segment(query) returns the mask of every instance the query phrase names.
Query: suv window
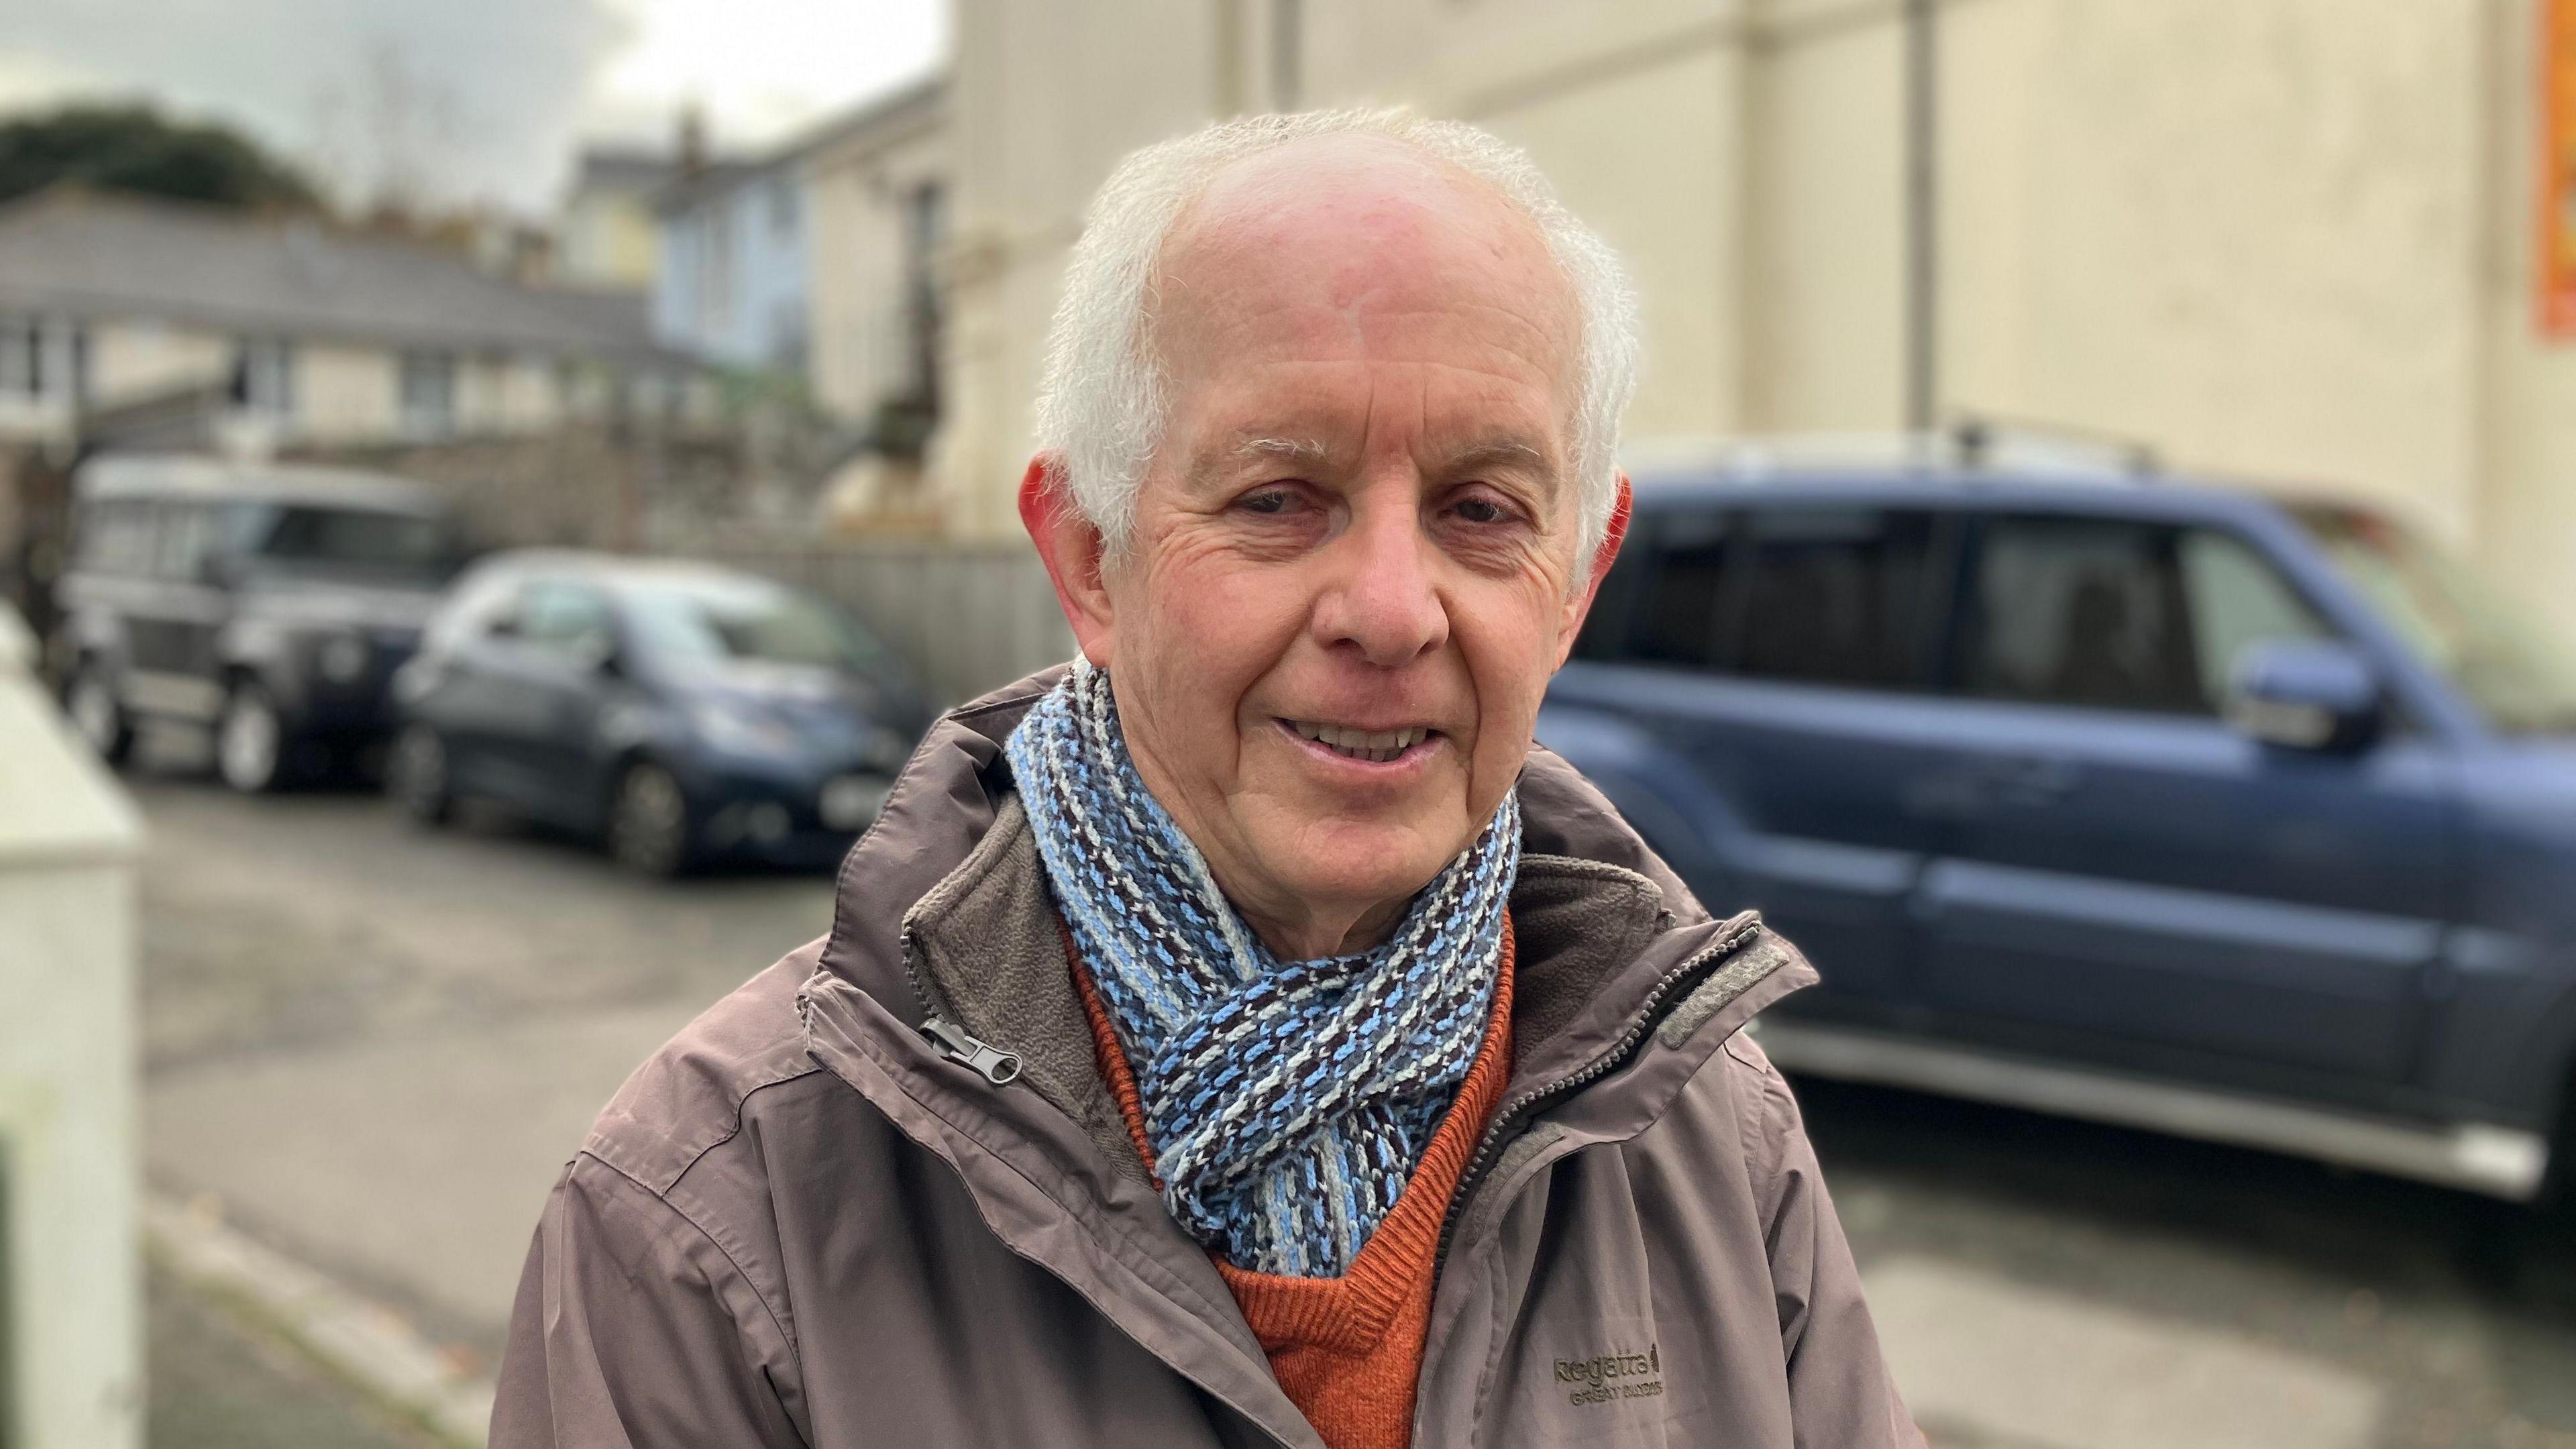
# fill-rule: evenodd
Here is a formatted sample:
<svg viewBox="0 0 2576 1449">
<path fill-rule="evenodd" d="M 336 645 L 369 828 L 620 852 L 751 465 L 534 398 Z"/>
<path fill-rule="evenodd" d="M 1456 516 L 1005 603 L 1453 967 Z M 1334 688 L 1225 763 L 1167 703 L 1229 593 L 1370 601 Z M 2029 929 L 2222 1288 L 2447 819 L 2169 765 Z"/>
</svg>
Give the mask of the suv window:
<svg viewBox="0 0 2576 1449">
<path fill-rule="evenodd" d="M 1862 509 L 1801 509 L 1751 511 L 1730 561 L 1728 631 L 1736 642 L 1731 667 L 1738 673 L 1762 678 L 1882 688 L 1916 687 L 1921 681 L 1920 654 L 1931 553 L 1931 519 L 1928 513 Z"/>
<path fill-rule="evenodd" d="M 124 499 L 93 503 L 83 514 L 78 566 L 84 571 L 118 575 L 139 575 L 152 568 L 154 546 L 151 505 L 140 500 Z"/>
<path fill-rule="evenodd" d="M 193 582 L 203 577 L 206 558 L 215 550 L 218 518 L 212 506 L 198 503 L 169 503 L 162 505 L 153 572 L 162 579 Z"/>
<path fill-rule="evenodd" d="M 1933 579 L 1933 517 L 1926 511 L 1826 506 L 1659 511 L 1642 524 L 1640 535 L 1607 581 L 1577 654 L 1585 659 L 1674 665 L 1742 676 L 1855 687 L 1907 688 L 1919 685 Z"/>
<path fill-rule="evenodd" d="M 1990 520 L 1981 530 L 1973 580 L 1959 630 L 1959 692 L 1979 697 L 2165 713 L 2214 714 L 2226 695 L 2231 671 L 2244 647 L 2265 638 L 2324 636 L 2324 624 L 2271 565 L 2240 540 L 2212 529 L 2076 517 L 2012 516 Z"/>
</svg>

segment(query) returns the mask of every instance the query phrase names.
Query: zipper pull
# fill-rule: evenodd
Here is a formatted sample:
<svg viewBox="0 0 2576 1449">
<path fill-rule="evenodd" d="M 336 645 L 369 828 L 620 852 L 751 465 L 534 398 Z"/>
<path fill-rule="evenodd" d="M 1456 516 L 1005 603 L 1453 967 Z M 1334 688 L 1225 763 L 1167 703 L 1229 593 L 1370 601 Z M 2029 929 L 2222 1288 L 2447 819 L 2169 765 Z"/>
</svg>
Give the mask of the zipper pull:
<svg viewBox="0 0 2576 1449">
<path fill-rule="evenodd" d="M 1017 1079 L 1021 1072 L 1021 1058 L 1015 1053 L 1000 1050 L 969 1034 L 956 1024 L 940 1017 L 932 1017 L 924 1021 L 920 1029 L 923 1035 L 939 1047 L 943 1057 L 975 1071 L 995 1086 L 1004 1086 Z"/>
</svg>

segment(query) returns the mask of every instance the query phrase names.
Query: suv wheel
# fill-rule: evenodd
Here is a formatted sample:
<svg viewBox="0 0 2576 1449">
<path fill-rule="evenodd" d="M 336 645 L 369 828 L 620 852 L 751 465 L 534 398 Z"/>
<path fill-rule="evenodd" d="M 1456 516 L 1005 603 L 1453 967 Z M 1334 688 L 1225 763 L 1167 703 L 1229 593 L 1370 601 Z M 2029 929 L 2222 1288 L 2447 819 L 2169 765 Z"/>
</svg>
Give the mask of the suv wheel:
<svg viewBox="0 0 2576 1449">
<path fill-rule="evenodd" d="M 113 682 L 104 665 L 94 660 L 84 662 L 76 671 L 66 695 L 66 711 L 75 728 L 102 761 L 112 766 L 122 765 L 130 754 L 134 735 L 133 724 L 116 695 Z"/>
<path fill-rule="evenodd" d="M 454 803 L 445 744 L 434 729 L 422 723 L 406 727 L 396 738 L 385 762 L 386 791 L 406 815 L 422 825 L 438 825 L 449 817 Z"/>
<path fill-rule="evenodd" d="M 694 863 L 696 822 L 680 783 L 668 769 L 648 761 L 630 765 L 618 778 L 608 817 L 607 842 L 611 855 L 622 865 L 647 876 L 666 878 L 682 874 Z"/>
<path fill-rule="evenodd" d="M 228 695 L 217 725 L 215 754 L 218 773 L 226 785 L 243 794 L 271 792 L 284 783 L 287 740 L 284 724 L 268 691 L 254 681 L 238 683 Z"/>
</svg>

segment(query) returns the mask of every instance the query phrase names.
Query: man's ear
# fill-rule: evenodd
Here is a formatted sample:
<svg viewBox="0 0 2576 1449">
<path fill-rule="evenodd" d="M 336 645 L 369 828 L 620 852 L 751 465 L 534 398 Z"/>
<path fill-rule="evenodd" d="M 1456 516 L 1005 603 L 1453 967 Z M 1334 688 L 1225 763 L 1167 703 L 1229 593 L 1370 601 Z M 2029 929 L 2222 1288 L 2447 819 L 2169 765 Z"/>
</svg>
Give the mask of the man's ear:
<svg viewBox="0 0 2576 1449">
<path fill-rule="evenodd" d="M 1571 607 L 1559 644 L 1557 664 L 1560 668 L 1567 659 L 1604 579 L 1614 563 L 1630 524 L 1633 496 L 1629 478 L 1623 471 L 1617 475 L 1614 506 L 1601 543 L 1590 563 L 1589 572 L 1579 597 Z"/>
<path fill-rule="evenodd" d="M 1020 516 L 1048 572 L 1061 607 L 1085 657 L 1097 667 L 1110 666 L 1113 614 L 1103 578 L 1105 540 L 1083 515 L 1060 479 L 1060 458 L 1043 453 L 1031 458 L 1017 496 Z"/>
</svg>

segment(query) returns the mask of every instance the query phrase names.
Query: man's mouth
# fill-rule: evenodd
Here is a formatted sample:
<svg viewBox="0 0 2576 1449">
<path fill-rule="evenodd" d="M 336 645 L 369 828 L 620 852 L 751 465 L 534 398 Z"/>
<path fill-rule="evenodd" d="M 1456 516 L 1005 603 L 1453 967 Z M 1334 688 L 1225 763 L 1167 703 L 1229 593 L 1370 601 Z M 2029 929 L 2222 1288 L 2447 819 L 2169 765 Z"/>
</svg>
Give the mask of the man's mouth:
<svg viewBox="0 0 2576 1449">
<path fill-rule="evenodd" d="M 1318 722 L 1281 719 L 1279 723 L 1302 738 L 1347 758 L 1373 763 L 1385 763 L 1398 759 L 1410 750 L 1426 746 L 1440 737 L 1440 731 L 1424 726 L 1410 726 L 1380 731 Z"/>
</svg>

